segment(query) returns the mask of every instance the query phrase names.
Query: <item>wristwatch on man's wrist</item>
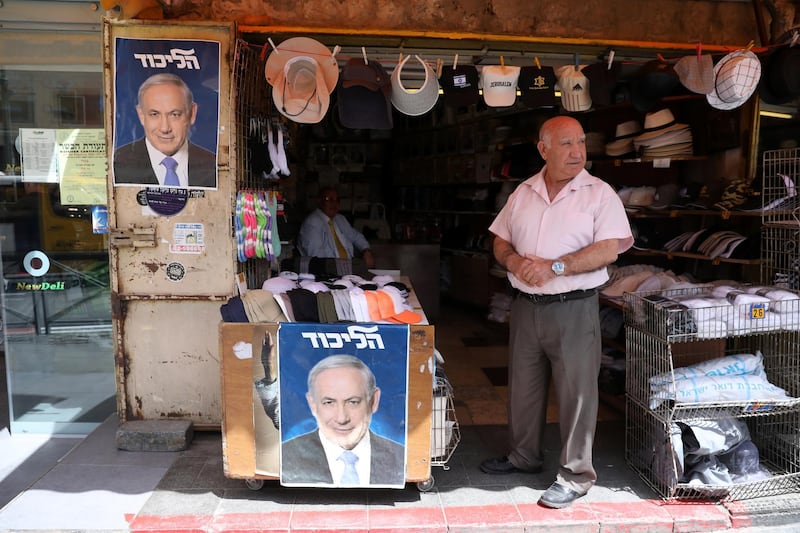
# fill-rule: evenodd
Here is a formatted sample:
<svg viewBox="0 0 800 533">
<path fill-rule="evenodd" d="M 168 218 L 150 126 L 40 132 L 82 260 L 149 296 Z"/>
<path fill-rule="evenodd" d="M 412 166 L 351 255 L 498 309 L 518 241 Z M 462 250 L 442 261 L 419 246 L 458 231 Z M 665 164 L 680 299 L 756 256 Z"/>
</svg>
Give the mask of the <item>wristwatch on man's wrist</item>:
<svg viewBox="0 0 800 533">
<path fill-rule="evenodd" d="M 551 267 L 556 276 L 561 276 L 564 274 L 565 270 L 565 266 L 563 262 L 559 260 L 554 260 L 551 266 Z"/>
</svg>

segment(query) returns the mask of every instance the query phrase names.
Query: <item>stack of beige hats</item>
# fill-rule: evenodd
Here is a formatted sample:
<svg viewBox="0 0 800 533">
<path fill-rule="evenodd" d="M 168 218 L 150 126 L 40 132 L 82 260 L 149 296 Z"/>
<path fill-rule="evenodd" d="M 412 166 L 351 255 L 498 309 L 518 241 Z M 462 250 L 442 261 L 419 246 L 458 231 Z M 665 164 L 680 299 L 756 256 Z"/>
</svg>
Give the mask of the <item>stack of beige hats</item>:
<svg viewBox="0 0 800 533">
<path fill-rule="evenodd" d="M 692 134 L 688 124 L 676 123 L 675 117 L 669 109 L 665 108 L 658 111 L 646 113 L 643 132 L 633 139 L 634 147 L 642 157 L 661 158 L 670 158 L 693 155 Z"/>
<path fill-rule="evenodd" d="M 634 143 L 633 144 L 634 137 L 641 133 L 642 128 L 638 121 L 632 120 L 617 124 L 614 139 L 605 146 L 606 155 L 616 157 L 635 152 Z"/>
</svg>

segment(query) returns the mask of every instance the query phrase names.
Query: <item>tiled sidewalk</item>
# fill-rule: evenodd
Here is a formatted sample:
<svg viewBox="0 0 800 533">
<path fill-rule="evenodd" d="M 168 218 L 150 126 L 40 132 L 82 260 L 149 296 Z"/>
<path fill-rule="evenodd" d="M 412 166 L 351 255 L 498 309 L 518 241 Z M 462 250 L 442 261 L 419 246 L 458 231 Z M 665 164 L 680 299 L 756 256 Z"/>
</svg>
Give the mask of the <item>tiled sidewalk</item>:
<svg viewBox="0 0 800 533">
<path fill-rule="evenodd" d="M 482 473 L 477 466 L 483 458 L 502 452 L 506 430 L 504 426 L 463 426 L 462 440 L 446 467 L 433 467 L 435 486 L 429 492 L 420 492 L 413 483 L 402 490 L 345 490 L 286 488 L 269 479 L 260 491 L 248 490 L 244 481 L 224 477 L 221 435 L 216 432 L 197 432 L 189 449 L 181 453 L 124 452 L 115 448 L 114 436 L 118 423 L 113 416 L 0 511 L 0 531 L 134 531 L 207 532 L 238 531 L 458 532 L 619 531 L 671 532 L 676 531 L 715 532 L 759 526 L 747 531 L 797 531 L 800 524 L 800 496 L 792 495 L 725 504 L 710 502 L 664 503 L 624 462 L 624 452 L 620 444 L 621 423 L 601 423 L 594 456 L 600 482 L 589 494 L 565 510 L 550 510 L 535 504 L 555 476 L 555 466 L 538 475 L 522 474 L 495 477 Z M 555 465 L 557 438 L 556 426 L 548 427 L 549 464 Z"/>
</svg>

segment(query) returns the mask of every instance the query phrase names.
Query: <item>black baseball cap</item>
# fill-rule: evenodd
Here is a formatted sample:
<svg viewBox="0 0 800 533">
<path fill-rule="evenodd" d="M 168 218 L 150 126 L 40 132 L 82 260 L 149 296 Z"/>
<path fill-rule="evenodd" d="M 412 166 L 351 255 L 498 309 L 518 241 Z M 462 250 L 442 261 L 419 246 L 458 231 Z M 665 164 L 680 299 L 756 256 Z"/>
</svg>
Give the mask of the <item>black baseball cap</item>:
<svg viewBox="0 0 800 533">
<path fill-rule="evenodd" d="M 536 67 L 538 66 L 523 66 L 521 68 L 517 85 L 520 92 L 520 101 L 527 106 L 532 108 L 541 107 L 555 107 L 558 103 L 555 94 L 556 76 L 553 68 L 548 66 Z"/>
<path fill-rule="evenodd" d="M 446 105 L 457 107 L 465 107 L 479 102 L 479 79 L 478 72 L 475 66 L 471 65 L 458 65 L 455 67 L 444 67 L 440 78 L 439 83 L 443 91 L 443 98 Z"/>
<path fill-rule="evenodd" d="M 379 62 L 370 60 L 366 64 L 362 58 L 351 58 L 344 66 L 339 78 L 338 93 L 338 109 L 340 122 L 344 127 L 354 129 L 365 129 L 388 130 L 393 128 L 390 76 Z"/>
<path fill-rule="evenodd" d="M 593 104 L 603 106 L 607 106 L 613 104 L 613 95 L 619 79 L 621 68 L 620 62 L 614 62 L 609 66 L 606 61 L 594 63 L 586 66 L 582 71 L 589 81 L 590 92 Z"/>
</svg>

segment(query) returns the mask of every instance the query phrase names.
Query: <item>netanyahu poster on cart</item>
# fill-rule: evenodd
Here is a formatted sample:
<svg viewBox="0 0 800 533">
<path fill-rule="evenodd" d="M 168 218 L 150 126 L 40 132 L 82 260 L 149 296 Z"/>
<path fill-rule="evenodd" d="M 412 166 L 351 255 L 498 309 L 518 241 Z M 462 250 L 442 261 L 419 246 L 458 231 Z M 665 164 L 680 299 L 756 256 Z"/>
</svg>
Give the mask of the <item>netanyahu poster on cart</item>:
<svg viewBox="0 0 800 533">
<path fill-rule="evenodd" d="M 403 488 L 405 484 L 407 431 L 407 408 L 409 328 L 404 325 L 281 323 L 278 335 L 278 359 L 280 399 L 280 481 L 286 486 Z"/>
</svg>

